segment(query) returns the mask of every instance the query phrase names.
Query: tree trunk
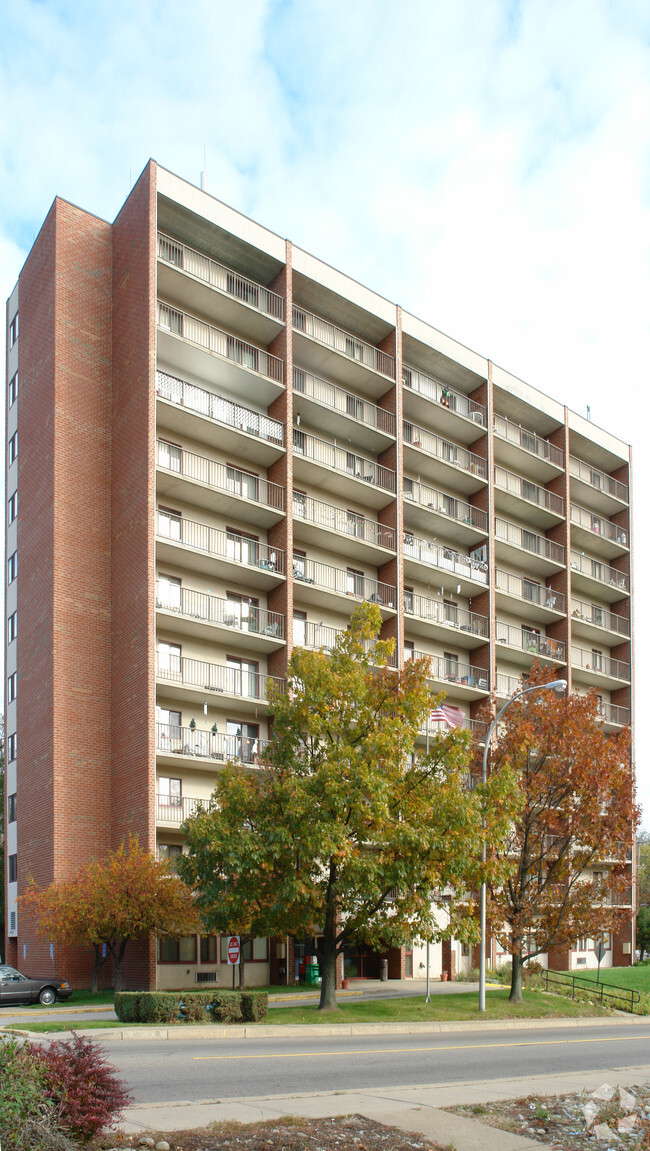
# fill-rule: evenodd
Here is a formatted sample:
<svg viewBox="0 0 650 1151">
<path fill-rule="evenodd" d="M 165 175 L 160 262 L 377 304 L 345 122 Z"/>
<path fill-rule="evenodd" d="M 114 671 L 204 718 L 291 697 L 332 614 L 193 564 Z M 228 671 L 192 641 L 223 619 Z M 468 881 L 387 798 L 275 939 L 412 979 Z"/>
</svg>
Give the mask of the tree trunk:
<svg viewBox="0 0 650 1151">
<path fill-rule="evenodd" d="M 120 941 L 119 945 L 116 950 L 111 947 L 111 952 L 114 962 L 115 985 L 114 989 L 116 993 L 122 990 L 122 970 L 124 954 L 128 940 L 125 939 Z"/>
<path fill-rule="evenodd" d="M 523 972 L 523 959 L 520 952 L 512 954 L 512 969 L 511 988 L 509 998 L 509 1002 L 518 1003 L 522 1002 Z"/>
<path fill-rule="evenodd" d="M 97 943 L 93 943 L 94 953 L 94 964 L 92 976 L 91 991 L 93 993 L 97 992 L 99 970 L 101 963 L 101 950 L 100 952 L 101 945 Z"/>
<path fill-rule="evenodd" d="M 319 1011 L 327 1010 L 331 1011 L 339 1009 L 336 998 L 336 966 L 337 956 L 335 939 L 332 932 L 331 938 L 326 939 L 324 935 L 319 952 L 319 961 L 321 980 Z"/>
</svg>

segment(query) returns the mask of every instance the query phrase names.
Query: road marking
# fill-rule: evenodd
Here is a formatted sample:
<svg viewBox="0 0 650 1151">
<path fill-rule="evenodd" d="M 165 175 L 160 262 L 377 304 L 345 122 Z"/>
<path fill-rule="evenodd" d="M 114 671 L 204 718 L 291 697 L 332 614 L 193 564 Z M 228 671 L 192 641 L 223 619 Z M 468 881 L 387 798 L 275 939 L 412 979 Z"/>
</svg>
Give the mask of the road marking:
<svg viewBox="0 0 650 1151">
<path fill-rule="evenodd" d="M 519 1041 L 492 1043 L 481 1043 L 441 1046 L 379 1049 L 330 1051 L 264 1054 L 198 1056 L 192 1057 L 198 1061 L 214 1060 L 219 1061 L 290 1058 L 301 1058 L 346 1055 L 364 1055 L 451 1051 L 513 1047 L 531 1047 L 545 1045 L 553 1046 L 574 1044 L 603 1043 L 636 1040 L 650 1040 L 650 1034 L 642 1035 L 554 1040 Z"/>
</svg>

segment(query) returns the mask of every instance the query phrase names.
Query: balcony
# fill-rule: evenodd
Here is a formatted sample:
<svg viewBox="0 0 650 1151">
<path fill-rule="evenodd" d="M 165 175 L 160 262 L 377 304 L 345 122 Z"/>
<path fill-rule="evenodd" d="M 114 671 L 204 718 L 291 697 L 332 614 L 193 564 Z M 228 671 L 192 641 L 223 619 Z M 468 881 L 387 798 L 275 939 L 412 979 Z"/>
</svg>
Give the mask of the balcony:
<svg viewBox="0 0 650 1151">
<path fill-rule="evenodd" d="M 603 642 L 603 631 L 615 633 L 618 642 L 630 637 L 630 621 L 626 617 L 612 612 L 603 606 L 572 598 L 571 602 L 572 634 L 580 634 L 591 637 L 597 642 Z"/>
<path fill-rule="evenodd" d="M 403 364 L 402 378 L 404 390 L 403 398 L 405 414 L 410 418 L 421 420 L 426 424 L 434 422 L 436 427 L 445 432 L 450 431 L 454 438 L 466 443 L 474 442 L 487 428 L 486 408 L 461 392 L 432 378 L 412 367 Z M 434 414 L 431 410 L 431 404 L 438 405 Z"/>
<path fill-rule="evenodd" d="M 571 479 L 571 495 L 577 495 L 589 506 L 613 515 L 629 503 L 629 493 L 627 485 L 615 479 L 599 469 L 574 456 L 569 456 L 569 472 Z"/>
<path fill-rule="evenodd" d="M 576 548 L 584 546 L 598 555 L 608 558 L 614 557 L 627 553 L 629 546 L 629 537 L 626 529 L 602 517 L 596 513 L 572 503 L 570 504 L 571 538 Z"/>
<path fill-rule="evenodd" d="M 484 538 L 488 530 L 488 517 L 485 511 L 409 477 L 404 477 L 404 516 L 405 524 L 436 532 L 455 542 L 464 543 L 470 546 Z"/>
<path fill-rule="evenodd" d="M 307 368 L 316 372 L 324 371 L 326 376 L 331 375 L 347 384 L 362 386 L 377 398 L 386 391 L 385 379 L 395 381 L 395 360 L 375 346 L 353 334 L 294 304 L 292 318 L 296 359 L 302 360 Z M 369 377 L 370 372 L 382 378 L 373 382 Z"/>
<path fill-rule="evenodd" d="M 222 575 L 250 587 L 261 588 L 275 587 L 284 578 L 285 566 L 285 552 L 235 532 L 221 530 L 165 512 L 159 511 L 157 515 L 157 554 L 160 559 L 171 564 L 180 564 L 185 568 L 213 576 L 218 569 Z"/>
<path fill-rule="evenodd" d="M 563 641 L 553 639 L 542 634 L 535 630 L 529 630 L 501 622 L 497 618 L 496 631 L 496 644 L 505 645 L 519 653 L 525 653 L 527 657 L 533 658 L 537 657 L 542 661 L 551 661 L 559 663 L 563 663 L 565 659 L 565 645 Z"/>
<path fill-rule="evenodd" d="M 600 560 L 576 551 L 571 551 L 571 587 L 577 589 L 583 589 L 588 593 L 593 590 L 594 584 L 598 587 L 598 597 L 611 603 L 621 599 L 629 594 L 629 577 L 623 572 L 606 564 Z"/>
<path fill-rule="evenodd" d="M 253 763 L 270 741 L 266 739 L 244 737 L 205 730 L 162 723 L 156 723 L 156 750 L 159 757 L 170 758 L 173 762 L 174 757 L 183 756 L 199 759 Z M 166 801 L 171 797 L 159 797 Z"/>
<path fill-rule="evenodd" d="M 479 698 L 488 692 L 488 674 L 485 669 L 460 661 L 451 661 L 444 657 L 433 656 L 417 650 L 413 652 L 413 659 L 425 658 L 430 660 L 430 671 L 429 678 L 442 684 L 449 690 L 456 687 L 461 688 L 461 695 L 466 698 Z"/>
<path fill-rule="evenodd" d="M 351 481 L 359 481 L 358 498 L 360 502 L 376 508 L 383 507 L 396 490 L 395 472 L 363 456 L 295 428 L 293 432 L 294 466 L 294 477 L 304 480 L 314 476 L 313 463 L 327 471 L 318 478 L 329 490 L 351 498 L 351 492 L 356 485 L 351 485 Z"/>
<path fill-rule="evenodd" d="M 544 482 L 556 476 L 564 467 L 564 452 L 536 433 L 508 420 L 503 416 L 494 414 L 494 432 L 499 443 L 495 445 L 496 456 L 504 462 L 516 468 L 522 468 L 534 478 Z"/>
<path fill-rule="evenodd" d="M 266 702 L 268 686 L 273 682 L 283 689 L 285 680 L 252 670 L 237 668 L 183 656 L 163 655 L 156 652 L 156 676 L 158 681 L 177 690 L 182 688 L 183 696 L 203 705 L 206 695 L 220 694 L 227 698 L 228 705 L 231 709 L 233 700 Z"/>
<path fill-rule="evenodd" d="M 293 565 L 294 587 L 294 598 L 300 597 L 319 605 L 332 607 L 331 594 L 345 596 L 360 601 L 368 601 L 379 605 L 384 619 L 394 613 L 396 602 L 396 588 L 392 585 L 367 577 L 361 572 L 332 566 L 294 555 Z"/>
<path fill-rule="evenodd" d="M 166 427 L 173 433 L 207 441 L 214 448 L 237 451 L 267 466 L 279 457 L 284 444 L 284 427 L 280 422 L 254 410 L 235 403 L 228 399 L 158 370 L 156 374 L 156 392 L 159 398 L 174 406 L 167 409 L 159 404 L 158 425 Z M 247 437 L 253 437 L 261 443 L 252 445 Z M 203 418 L 197 422 L 196 415 Z"/>
<path fill-rule="evenodd" d="M 630 663 L 616 659 L 597 649 L 588 650 L 580 648 L 574 645 L 571 651 L 571 664 L 575 677 L 594 686 L 606 686 L 609 681 L 613 690 L 630 682 Z"/>
<path fill-rule="evenodd" d="M 434 738 L 448 733 L 451 727 L 445 724 L 444 721 L 429 719 L 423 724 L 418 733 L 418 737 L 427 739 Z M 484 720 L 472 719 L 466 715 L 459 726 L 461 730 L 467 730 L 471 731 L 473 736 L 478 742 L 482 742 L 487 731 L 488 726 L 488 722 Z"/>
<path fill-rule="evenodd" d="M 534 483 L 501 467 L 495 466 L 495 474 L 496 502 L 499 507 L 518 516 L 525 517 L 528 522 L 545 527 L 552 526 L 564 517 L 564 502 L 561 497 Z M 521 506 L 522 501 L 525 505 L 525 511 Z"/>
<path fill-rule="evenodd" d="M 201 799 L 157 793 L 156 798 L 156 823 L 171 824 L 179 826 L 194 814 L 201 803 L 208 810 L 212 801 L 208 798 Z"/>
<path fill-rule="evenodd" d="M 516 575 L 497 568 L 495 575 L 495 585 L 498 595 L 498 601 L 507 605 L 507 609 L 515 614 L 537 620 L 550 619 L 565 612 L 565 595 L 523 575 Z"/>
<path fill-rule="evenodd" d="M 363 398 L 313 374 L 301 368 L 293 366 L 294 405 L 297 409 L 299 404 L 302 418 L 313 425 L 341 439 L 348 440 L 351 436 L 356 444 L 377 454 L 394 442 L 396 431 L 396 422 L 393 414 Z"/>
<path fill-rule="evenodd" d="M 531 573 L 552 574 L 564 566 L 565 554 L 563 546 L 536 533 L 504 519 L 497 517 L 495 521 L 495 536 L 498 552 L 517 565 L 522 564 L 522 552 L 525 552 L 525 566 Z"/>
<path fill-rule="evenodd" d="M 442 438 L 409 422 L 403 421 L 403 429 L 405 456 L 410 470 L 417 470 L 421 475 L 452 486 L 457 490 L 470 493 L 479 489 L 487 477 L 487 468 L 485 460 L 460 445 Z"/>
<path fill-rule="evenodd" d="M 605 726 L 629 726 L 631 719 L 631 712 L 629 708 L 613 704 L 602 700 L 599 705 L 599 712 L 603 720 Z"/>
<path fill-rule="evenodd" d="M 486 563 L 467 555 L 439 545 L 435 542 L 422 540 L 408 533 L 403 534 L 403 551 L 406 570 L 422 577 L 422 572 L 419 565 L 424 565 L 427 569 L 427 578 L 431 578 L 429 569 L 434 568 L 441 574 L 440 584 L 449 573 L 454 580 L 466 579 L 473 581 L 483 586 L 487 586 L 488 578 L 488 567 Z"/>
<path fill-rule="evenodd" d="M 496 673 L 496 695 L 497 699 L 508 699 L 521 690 L 526 685 L 520 676 L 513 676 L 498 672 Z"/>
<path fill-rule="evenodd" d="M 237 633 L 237 649 L 272 650 L 280 646 L 284 639 L 284 616 L 253 605 L 231 601 L 159 579 L 156 586 L 156 607 L 164 616 L 166 630 L 186 635 L 197 635 L 205 639 L 205 625 L 225 630 L 229 635 L 234 629 Z"/>
<path fill-rule="evenodd" d="M 205 352 L 218 357 L 222 363 L 220 377 L 227 388 L 249 400 L 267 406 L 281 393 L 283 386 L 283 362 L 262 348 L 244 341 L 186 312 L 179 310 L 164 302 L 159 302 L 157 309 L 158 337 L 158 351 L 160 356 L 171 365 L 178 363 L 180 368 L 198 377 L 210 378 L 214 370 L 205 358 Z"/>
<path fill-rule="evenodd" d="M 294 619 L 293 629 L 294 633 L 293 637 L 294 647 L 302 647 L 312 650 L 323 650 L 328 653 L 333 649 L 338 637 L 346 634 L 346 630 L 326 626 L 320 623 L 315 623 Z M 388 662 L 388 667 L 397 668 L 397 659 L 394 651 Z M 371 647 L 370 643 L 366 640 L 364 645 L 366 652 Z"/>
<path fill-rule="evenodd" d="M 293 492 L 294 538 L 321 545 L 323 538 L 323 530 L 335 532 L 338 538 L 330 543 L 340 553 L 353 556 L 365 555 L 375 566 L 388 560 L 387 551 L 394 553 L 396 544 L 396 534 L 394 529 L 357 513 L 307 497 L 304 493 Z"/>
<path fill-rule="evenodd" d="M 473 612 L 456 604 L 446 603 L 441 599 L 424 597 L 406 590 L 404 595 L 405 629 L 411 634 L 437 635 L 442 641 L 467 648 L 473 648 L 488 640 L 489 632 L 489 622 L 486 616 Z"/>
<path fill-rule="evenodd" d="M 185 500 L 214 512 L 239 515 L 242 519 L 259 526 L 269 526 L 279 521 L 284 513 L 284 489 L 264 478 L 212 460 L 162 440 L 157 440 L 157 461 L 158 466 L 157 489 L 159 494 L 181 501 Z"/>
</svg>

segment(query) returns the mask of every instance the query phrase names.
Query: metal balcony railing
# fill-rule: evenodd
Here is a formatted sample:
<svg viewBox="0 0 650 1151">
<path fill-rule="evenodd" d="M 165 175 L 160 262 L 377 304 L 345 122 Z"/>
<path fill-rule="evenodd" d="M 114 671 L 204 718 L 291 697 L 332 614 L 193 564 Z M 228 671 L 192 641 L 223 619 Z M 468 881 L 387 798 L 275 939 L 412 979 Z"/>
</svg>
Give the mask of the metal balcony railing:
<svg viewBox="0 0 650 1151">
<path fill-rule="evenodd" d="M 623 547 L 628 547 L 629 542 L 627 530 L 598 515 L 572 503 L 570 507 L 570 522 L 604 538 L 610 540 Z"/>
<path fill-rule="evenodd" d="M 157 651 L 156 656 L 156 675 L 159 679 L 178 684 L 200 687 L 204 691 L 216 692 L 238 697 L 261 701 L 267 701 L 267 687 L 272 682 L 283 688 L 284 683 L 283 679 L 266 675 L 248 667 L 241 668 L 228 666 L 171 654 L 163 655 Z"/>
<path fill-rule="evenodd" d="M 465 716 L 461 724 L 459 725 L 462 730 L 467 730 L 471 731 L 476 739 L 481 740 L 486 734 L 488 725 L 487 721 L 475 719 Z M 429 719 L 420 727 L 418 735 L 423 736 L 433 736 L 443 733 L 449 730 L 443 721 Z"/>
<path fill-rule="evenodd" d="M 293 327 L 295 331 L 300 332 L 335 350 L 373 370 L 394 380 L 395 376 L 395 363 L 394 359 L 373 345 L 294 304 L 293 309 Z"/>
<path fill-rule="evenodd" d="M 283 383 L 283 362 L 263 349 L 243 341 L 236 337 L 187 313 L 174 308 L 166 303 L 158 302 L 158 325 L 160 329 L 181 337 L 205 349 L 215 353 L 277 383 Z"/>
<path fill-rule="evenodd" d="M 496 538 L 548 559 L 559 564 L 564 564 L 564 547 L 536 533 L 497 517 L 495 521 L 495 534 Z"/>
<path fill-rule="evenodd" d="M 184 796 L 179 796 L 157 793 L 156 798 L 156 822 L 174 823 L 179 825 L 195 813 L 199 804 L 203 804 L 204 808 L 209 808 L 211 803 L 210 799 L 201 799 Z"/>
<path fill-rule="evenodd" d="M 281 423 L 265 415 L 235 403 L 223 397 L 161 371 L 156 372 L 156 394 L 164 399 L 234 428 L 256 436 L 265 441 L 282 446 L 284 442 L 284 427 Z"/>
<path fill-rule="evenodd" d="M 352 536 L 360 540 L 394 551 L 396 543 L 396 534 L 394 529 L 381 524 L 362 515 L 308 497 L 302 493 L 293 491 L 293 514 L 295 518 Z"/>
<path fill-rule="evenodd" d="M 432 656 L 420 651 L 416 650 L 413 653 L 413 658 L 428 658 L 430 662 L 430 678 L 439 681 L 444 681 L 450 684 L 476 688 L 488 691 L 488 674 L 486 670 L 477 666 L 458 660 L 453 661 L 443 657 Z"/>
<path fill-rule="evenodd" d="M 497 466 L 495 470 L 495 484 L 497 488 L 508 492 L 526 501 L 537 505 L 560 517 L 564 516 L 564 501 L 561 497 L 534 483 L 533 482 Z"/>
<path fill-rule="evenodd" d="M 294 619 L 293 630 L 294 646 L 303 647 L 315 650 L 323 650 L 329 653 L 334 647 L 338 636 L 346 634 L 345 629 L 338 629 L 302 620 Z M 397 659 L 394 651 L 388 662 L 388 666 L 397 668 Z M 364 645 L 366 651 L 370 649 L 370 644 L 367 640 Z"/>
<path fill-rule="evenodd" d="M 277 511 L 284 511 L 284 489 L 278 485 L 258 476 L 201 456 L 163 440 L 157 440 L 157 465 L 165 470 L 205 484 L 213 488 L 229 493 L 258 504 L 263 504 Z"/>
<path fill-rule="evenodd" d="M 495 414 L 494 419 L 494 426 L 495 436 L 517 445 L 541 459 L 546 460 L 559 468 L 564 468 L 564 454 L 562 450 L 549 442 L 546 438 L 540 437 L 535 433 L 516 424 L 511 422 L 501 415 Z"/>
<path fill-rule="evenodd" d="M 550 638 L 534 630 L 526 630 L 497 620 L 496 629 L 496 642 L 533 654 L 551 658 L 560 661 L 564 661 L 565 655 L 565 645 L 563 641 Z"/>
<path fill-rule="evenodd" d="M 414 502 L 457 521 L 465 523 L 482 532 L 488 532 L 488 517 L 485 511 L 456 498 L 415 480 L 409 477 L 404 477 L 404 499 Z"/>
<path fill-rule="evenodd" d="M 279 613 L 268 611 L 252 604 L 241 604 L 216 597 L 208 593 L 200 592 L 159 579 L 156 586 L 156 606 L 161 609 L 210 623 L 236 629 L 243 632 L 259 634 L 273 638 L 284 639 L 284 616 Z"/>
<path fill-rule="evenodd" d="M 626 638 L 630 636 L 630 621 L 625 617 L 610 611 L 602 606 L 585 602 L 572 598 L 571 603 L 571 614 L 573 619 L 585 622 L 614 632 Z"/>
<path fill-rule="evenodd" d="M 572 571 L 581 573 L 601 583 L 615 588 L 623 594 L 629 593 L 629 577 L 624 573 L 597 559 L 572 551 L 571 556 L 571 567 Z"/>
<path fill-rule="evenodd" d="M 393 608 L 396 606 L 396 588 L 392 585 L 370 578 L 355 570 L 338 568 L 294 555 L 293 566 L 293 573 L 295 581 L 362 600 Z"/>
<path fill-rule="evenodd" d="M 191 727 L 162 723 L 156 723 L 156 750 L 162 753 L 180 754 L 222 761 L 232 761 L 248 763 L 255 762 L 256 758 L 268 744 L 270 740 L 237 735 L 220 733 Z"/>
<path fill-rule="evenodd" d="M 536 605 L 548 608 L 564 614 L 565 608 L 565 597 L 563 593 L 552 589 L 522 575 L 516 575 L 497 569 L 495 575 L 495 587 L 499 590 Z"/>
<path fill-rule="evenodd" d="M 421 619 L 487 639 L 489 632 L 489 622 L 486 616 L 472 612 L 458 605 L 445 603 L 439 599 L 425 597 L 406 591 L 404 595 L 404 610 L 406 614 L 416 616 Z"/>
<path fill-rule="evenodd" d="M 407 532 L 403 534 L 403 551 L 404 557 L 413 559 L 444 571 L 448 571 L 455 576 L 470 579 L 487 584 L 488 568 L 487 563 L 432 542 L 421 540 Z"/>
<path fill-rule="evenodd" d="M 390 492 L 395 492 L 396 488 L 395 472 L 354 452 L 345 450 L 332 443 L 320 439 L 295 428 L 293 432 L 293 444 L 294 452 L 332 468 L 337 471 L 362 480 L 369 484 L 383 488 Z"/>
<path fill-rule="evenodd" d="M 452 466 L 468 472 L 482 479 L 487 478 L 487 468 L 485 460 L 462 446 L 442 438 L 407 421 L 403 421 L 403 432 L 405 444 L 413 447 L 422 449 L 438 459 Z"/>
<path fill-rule="evenodd" d="M 497 697 L 504 698 L 509 698 L 525 686 L 520 677 L 512 676 L 497 672 L 496 679 L 496 691 Z"/>
<path fill-rule="evenodd" d="M 599 713 L 605 722 L 620 725 L 629 725 L 631 717 L 631 712 L 629 708 L 613 704 L 607 701 L 601 701 L 599 705 Z"/>
<path fill-rule="evenodd" d="M 629 495 L 627 485 L 601 471 L 601 470 L 573 456 L 569 456 L 569 473 L 592 487 L 595 491 L 601 491 L 608 495 L 621 501 L 627 503 Z"/>
<path fill-rule="evenodd" d="M 605 676 L 630 682 L 630 663 L 616 659 L 598 650 L 586 650 L 573 645 L 571 651 L 571 664 L 573 668 L 581 669 L 600 673 Z"/>
<path fill-rule="evenodd" d="M 293 387 L 295 392 L 315 400 L 333 410 L 341 413 L 381 432 L 395 436 L 395 416 L 386 410 L 300 368 L 293 367 Z"/>
<path fill-rule="evenodd" d="M 477 437 L 480 429 L 486 427 L 486 408 L 462 393 L 430 377 L 407 365 L 403 365 L 402 378 L 404 386 L 422 395 L 428 399 L 471 420 L 477 424 Z"/>
<path fill-rule="evenodd" d="M 279 574 L 285 574 L 285 555 L 284 551 L 235 532 L 221 530 L 165 512 L 159 511 L 157 515 L 157 534 L 160 539 L 179 544 L 220 559 L 224 559 Z"/>
<path fill-rule="evenodd" d="M 236 299 L 280 321 L 284 319 L 284 302 L 282 297 L 263 286 L 237 273 L 190 247 L 159 232 L 158 237 L 158 256 L 167 263 L 179 268 Z"/>
</svg>

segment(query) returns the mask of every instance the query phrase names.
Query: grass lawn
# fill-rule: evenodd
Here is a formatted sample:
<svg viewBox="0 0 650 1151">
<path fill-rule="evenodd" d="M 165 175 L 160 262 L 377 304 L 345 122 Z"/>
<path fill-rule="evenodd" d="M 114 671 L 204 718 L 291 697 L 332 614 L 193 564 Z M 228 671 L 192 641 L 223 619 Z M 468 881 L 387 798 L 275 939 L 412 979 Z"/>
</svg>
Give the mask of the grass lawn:
<svg viewBox="0 0 650 1151">
<path fill-rule="evenodd" d="M 614 968 L 601 968 L 599 979 L 603 983 L 633 989 L 646 994 L 650 993 L 650 963 L 648 966 L 640 965 Z M 567 975 L 595 981 L 598 973 L 596 969 L 581 969 L 563 973 Z"/>
</svg>

